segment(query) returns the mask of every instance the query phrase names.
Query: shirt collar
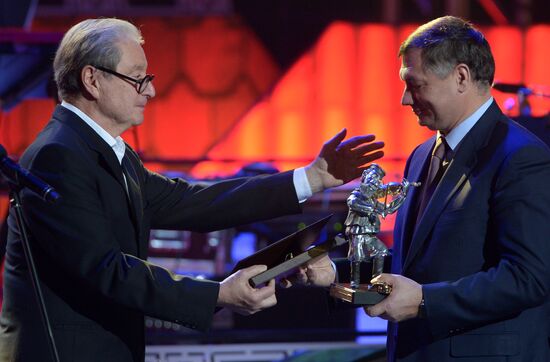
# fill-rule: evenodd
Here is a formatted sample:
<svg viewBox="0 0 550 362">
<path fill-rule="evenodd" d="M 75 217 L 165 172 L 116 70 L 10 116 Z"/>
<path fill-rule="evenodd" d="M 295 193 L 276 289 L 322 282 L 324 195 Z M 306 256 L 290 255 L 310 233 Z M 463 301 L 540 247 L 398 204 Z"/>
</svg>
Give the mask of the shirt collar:
<svg viewBox="0 0 550 362">
<path fill-rule="evenodd" d="M 113 150 L 116 156 L 120 163 L 121 163 L 124 156 L 126 147 L 123 139 L 119 135 L 115 138 L 113 137 L 97 123 L 86 114 L 79 109 L 75 106 L 63 100 L 60 105 L 73 112 L 77 115 L 97 133 Z"/>
<path fill-rule="evenodd" d="M 479 120 L 489 107 L 493 101 L 493 97 L 490 97 L 485 103 L 480 106 L 477 110 L 458 125 L 445 136 L 446 143 L 454 153 L 457 147 L 466 135 L 474 126 Z M 438 130 L 438 138 L 441 134 Z"/>
</svg>

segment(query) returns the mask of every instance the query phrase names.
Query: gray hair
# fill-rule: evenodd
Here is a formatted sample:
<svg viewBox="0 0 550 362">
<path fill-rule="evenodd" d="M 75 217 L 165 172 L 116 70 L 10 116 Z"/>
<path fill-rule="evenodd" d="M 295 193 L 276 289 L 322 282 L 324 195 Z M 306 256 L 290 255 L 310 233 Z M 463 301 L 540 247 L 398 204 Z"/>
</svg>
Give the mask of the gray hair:
<svg viewBox="0 0 550 362">
<path fill-rule="evenodd" d="M 462 19 L 451 16 L 444 16 L 431 21 L 417 28 L 401 45 L 399 51 L 399 57 L 403 56 L 409 49 L 414 48 L 421 49 L 421 57 L 424 70 L 430 71 L 442 78 L 447 76 L 455 66 L 462 63 L 468 66 L 474 79 L 480 86 L 487 87 L 491 86 L 493 82 L 495 69 L 495 62 L 489 45 L 483 34 L 470 23 Z"/>
<path fill-rule="evenodd" d="M 102 18 L 85 20 L 73 26 L 64 36 L 56 53 L 53 65 L 54 75 L 58 90 L 61 99 L 69 99 L 81 94 L 81 72 L 85 65 L 100 66 L 115 70 L 121 58 L 121 54 L 117 44 L 122 40 L 136 40 L 140 45 L 144 43 L 140 30 L 127 21 L 113 18 Z"/>
</svg>

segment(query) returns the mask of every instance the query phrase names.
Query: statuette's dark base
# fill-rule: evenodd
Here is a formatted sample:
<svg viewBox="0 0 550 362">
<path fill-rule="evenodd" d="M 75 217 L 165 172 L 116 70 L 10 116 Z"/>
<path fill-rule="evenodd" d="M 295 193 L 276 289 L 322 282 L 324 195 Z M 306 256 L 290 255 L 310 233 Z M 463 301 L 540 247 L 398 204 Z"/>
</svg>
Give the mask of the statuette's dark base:
<svg viewBox="0 0 550 362">
<path fill-rule="evenodd" d="M 357 288 L 352 288 L 349 283 L 339 284 L 331 284 L 330 291 L 330 295 L 335 298 L 342 300 L 355 305 L 373 305 L 378 303 L 381 301 L 391 293 L 391 286 L 384 283 L 378 283 L 366 285 L 361 285 Z"/>
</svg>

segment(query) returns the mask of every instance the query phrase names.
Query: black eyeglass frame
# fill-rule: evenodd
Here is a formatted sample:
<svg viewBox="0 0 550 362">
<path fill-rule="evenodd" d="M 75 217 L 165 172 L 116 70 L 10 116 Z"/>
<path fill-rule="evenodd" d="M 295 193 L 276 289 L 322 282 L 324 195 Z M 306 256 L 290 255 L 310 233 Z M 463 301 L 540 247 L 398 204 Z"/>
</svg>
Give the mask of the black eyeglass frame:
<svg viewBox="0 0 550 362">
<path fill-rule="evenodd" d="M 135 83 L 135 88 L 138 93 L 138 94 L 142 94 L 145 90 L 148 84 L 154 80 L 155 76 L 154 74 L 147 74 L 141 79 L 136 79 L 132 77 L 122 74 L 110 69 L 100 66 L 93 66 L 96 68 L 100 70 L 122 78 Z"/>
</svg>

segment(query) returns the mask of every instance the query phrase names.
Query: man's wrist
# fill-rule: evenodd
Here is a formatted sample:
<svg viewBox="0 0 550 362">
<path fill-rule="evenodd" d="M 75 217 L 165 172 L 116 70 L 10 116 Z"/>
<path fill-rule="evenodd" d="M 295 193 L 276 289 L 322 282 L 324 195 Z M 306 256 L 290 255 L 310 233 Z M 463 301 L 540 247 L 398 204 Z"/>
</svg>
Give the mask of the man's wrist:
<svg viewBox="0 0 550 362">
<path fill-rule="evenodd" d="M 293 181 L 297 196 L 299 202 L 301 203 L 305 201 L 314 194 L 313 193 L 308 179 L 306 171 L 304 167 L 301 167 L 294 170 L 293 175 Z"/>
<path fill-rule="evenodd" d="M 312 194 L 325 190 L 322 183 L 322 179 L 320 175 L 319 169 L 315 162 L 319 162 L 316 159 L 313 163 L 305 167 L 304 168 L 308 183 L 310 187 Z"/>
</svg>

